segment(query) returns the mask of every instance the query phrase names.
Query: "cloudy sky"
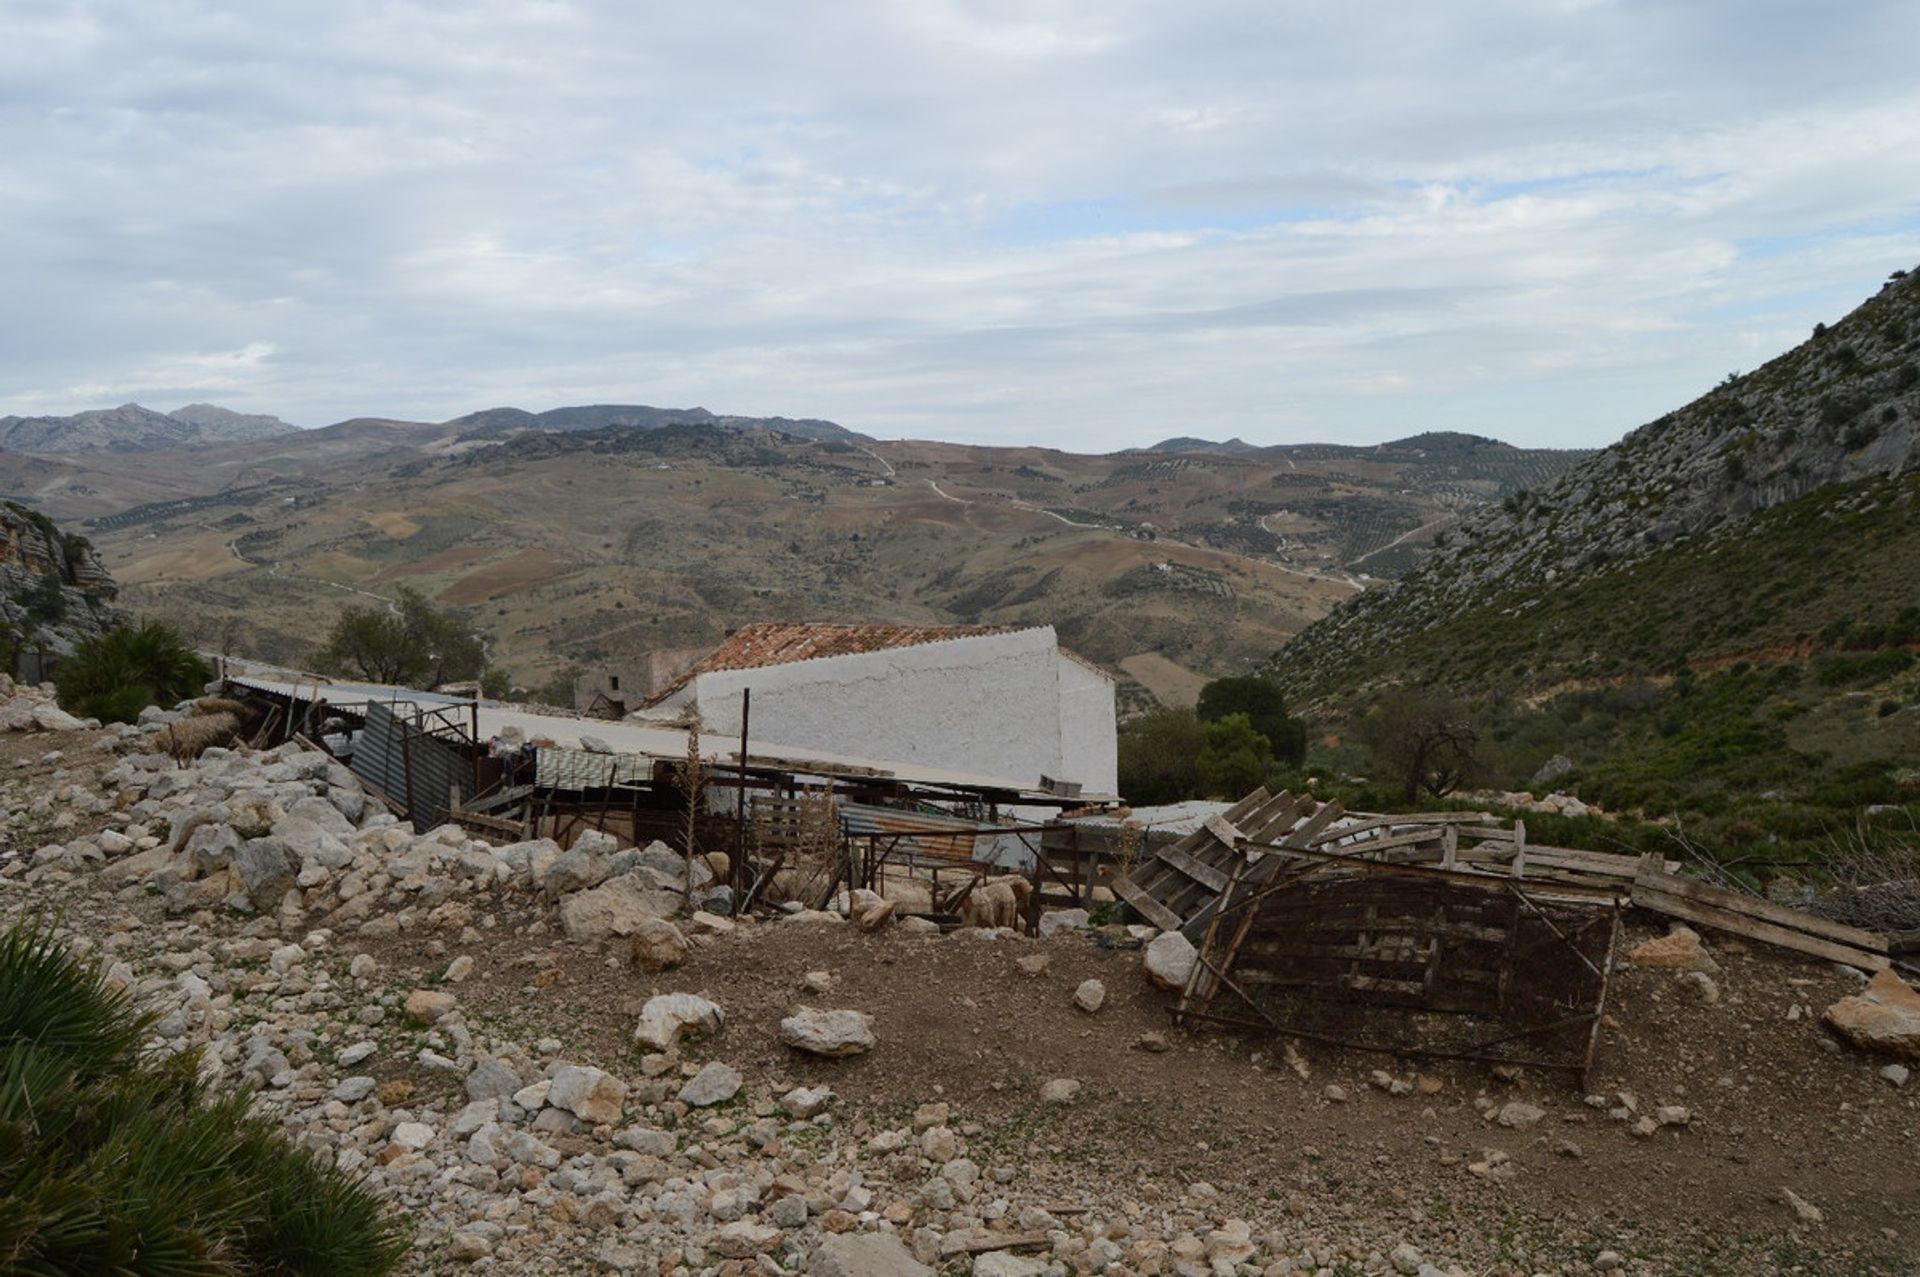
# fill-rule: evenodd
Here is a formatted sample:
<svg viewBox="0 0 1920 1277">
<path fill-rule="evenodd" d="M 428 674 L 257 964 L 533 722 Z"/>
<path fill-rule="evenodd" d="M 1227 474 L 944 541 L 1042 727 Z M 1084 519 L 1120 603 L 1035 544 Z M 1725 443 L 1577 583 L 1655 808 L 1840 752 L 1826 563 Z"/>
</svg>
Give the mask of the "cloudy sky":
<svg viewBox="0 0 1920 1277">
<path fill-rule="evenodd" d="M 1261 0 L 835 0 L 361 2 L 0 0 L 0 413 L 62 413 L 134 400 L 165 409 L 204 399 L 313 426 L 360 414 L 440 420 L 479 407 L 612 401 L 831 418 L 874 434 L 1106 449 L 1177 435 L 1364 442 L 1445 427 L 1535 444 L 1598 445 L 1796 342 L 1920 259 L 1920 6 L 1909 0 L 1527 0 L 1382 0 L 1340 5 Z"/>
</svg>

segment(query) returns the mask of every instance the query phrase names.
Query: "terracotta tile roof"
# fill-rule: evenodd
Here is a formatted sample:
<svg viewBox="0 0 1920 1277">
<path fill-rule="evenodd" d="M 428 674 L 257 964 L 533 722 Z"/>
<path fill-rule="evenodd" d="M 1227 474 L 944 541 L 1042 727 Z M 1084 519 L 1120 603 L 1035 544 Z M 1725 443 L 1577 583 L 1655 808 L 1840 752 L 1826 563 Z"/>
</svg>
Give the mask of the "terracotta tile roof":
<svg viewBox="0 0 1920 1277">
<path fill-rule="evenodd" d="M 668 697 L 701 674 L 718 671 L 752 669 L 819 658 L 857 654 L 963 638 L 1014 632 L 1029 627 L 980 625 L 920 626 L 877 624 L 781 623 L 775 622 L 744 625 L 649 701 L 654 704 Z"/>
</svg>

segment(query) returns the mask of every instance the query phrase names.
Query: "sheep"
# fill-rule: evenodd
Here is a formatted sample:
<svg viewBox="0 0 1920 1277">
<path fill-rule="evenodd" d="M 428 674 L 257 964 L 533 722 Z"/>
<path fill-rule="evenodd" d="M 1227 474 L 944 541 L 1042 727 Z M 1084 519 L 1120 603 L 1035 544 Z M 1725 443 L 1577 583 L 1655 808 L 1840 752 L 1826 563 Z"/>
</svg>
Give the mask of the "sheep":
<svg viewBox="0 0 1920 1277">
<path fill-rule="evenodd" d="M 186 762 L 196 758 L 207 749 L 217 745 L 229 745 L 235 741 L 240 725 L 238 718 L 228 711 L 195 716 L 167 726 L 152 734 L 148 739 L 149 748 L 163 749 L 177 761 Z"/>
<path fill-rule="evenodd" d="M 1025 877 L 1018 875 L 1005 875 L 980 880 L 959 906 L 961 918 L 966 925 L 985 929 L 1019 926 L 1032 890 L 1032 885 Z"/>
</svg>

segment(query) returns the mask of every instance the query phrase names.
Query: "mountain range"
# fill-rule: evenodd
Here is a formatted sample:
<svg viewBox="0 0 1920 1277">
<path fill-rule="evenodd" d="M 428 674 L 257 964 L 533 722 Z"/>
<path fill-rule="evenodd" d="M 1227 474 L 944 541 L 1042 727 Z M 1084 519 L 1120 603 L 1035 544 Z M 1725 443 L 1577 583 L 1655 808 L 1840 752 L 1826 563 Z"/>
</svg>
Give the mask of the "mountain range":
<svg viewBox="0 0 1920 1277">
<path fill-rule="evenodd" d="M 85 411 L 67 416 L 0 416 L 0 449 L 18 452 L 60 454 L 101 450 L 142 452 L 267 440 L 294 433 L 298 428 L 274 416 L 241 413 L 211 404 L 193 403 L 166 414 L 130 402 L 115 408 Z M 640 405 L 597 404 L 563 407 L 536 413 L 509 406 L 483 410 L 440 423 L 410 423 L 387 418 L 372 419 L 429 433 L 453 428 L 459 441 L 497 440 L 528 432 L 568 432 L 620 427 L 655 429 L 671 425 L 703 425 L 743 431 L 768 430 L 800 438 L 868 441 L 868 437 L 826 420 L 717 415 L 704 408 L 664 409 Z M 335 424 L 348 428 L 367 418 Z"/>
<path fill-rule="evenodd" d="M 297 429 L 276 417 L 244 414 L 206 403 L 189 404 L 170 413 L 162 413 L 131 402 L 115 408 L 86 411 L 68 416 L 0 416 L 0 449 L 21 452 L 67 453 L 97 450 L 144 451 L 269 439 Z"/>
<path fill-rule="evenodd" d="M 601 404 L 536 412 L 500 407 L 433 424 L 375 417 L 210 446 L 14 451 L 0 469 L 0 494 L 34 505 L 92 538 L 132 603 L 223 638 L 236 628 L 245 649 L 298 665 L 338 608 L 408 586 L 473 612 L 512 673 L 533 684 L 572 666 L 628 665 L 652 650 L 716 641 L 729 627 L 753 620 L 1054 623 L 1072 647 L 1116 673 L 1129 707 L 1190 702 L 1205 678 L 1244 670 L 1346 596 L 1411 568 L 1445 528 L 1578 462 L 1586 452 L 1518 448 L 1468 435 L 1423 435 L 1374 447 L 1308 444 L 1226 451 L 1135 450 L 1101 455 L 917 441 L 874 441 L 826 421 Z"/>
</svg>

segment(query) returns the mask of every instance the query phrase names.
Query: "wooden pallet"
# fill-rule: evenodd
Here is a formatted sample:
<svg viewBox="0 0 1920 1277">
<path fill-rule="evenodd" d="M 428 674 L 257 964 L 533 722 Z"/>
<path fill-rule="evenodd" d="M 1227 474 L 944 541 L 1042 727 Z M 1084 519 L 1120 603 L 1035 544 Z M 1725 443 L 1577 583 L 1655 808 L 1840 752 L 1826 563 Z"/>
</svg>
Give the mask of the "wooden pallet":
<svg viewBox="0 0 1920 1277">
<path fill-rule="evenodd" d="M 1264 881 L 1279 867 L 1279 861 L 1267 864 L 1246 849 L 1253 842 L 1266 850 L 1286 846 L 1304 847 L 1343 813 L 1339 803 L 1321 803 L 1285 792 L 1272 796 L 1262 787 L 1219 815 L 1208 818 L 1200 829 L 1153 853 L 1133 874 L 1113 880 L 1114 893 L 1154 925 L 1164 930 L 1181 930 L 1196 938 L 1205 930 L 1230 884 L 1240 877 L 1250 883 Z"/>
</svg>

